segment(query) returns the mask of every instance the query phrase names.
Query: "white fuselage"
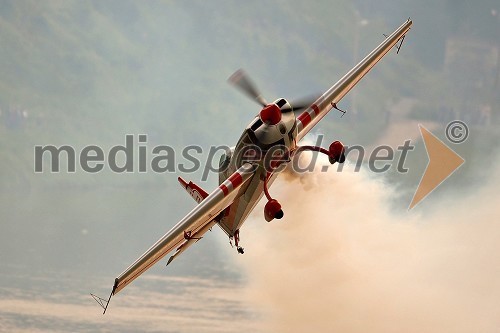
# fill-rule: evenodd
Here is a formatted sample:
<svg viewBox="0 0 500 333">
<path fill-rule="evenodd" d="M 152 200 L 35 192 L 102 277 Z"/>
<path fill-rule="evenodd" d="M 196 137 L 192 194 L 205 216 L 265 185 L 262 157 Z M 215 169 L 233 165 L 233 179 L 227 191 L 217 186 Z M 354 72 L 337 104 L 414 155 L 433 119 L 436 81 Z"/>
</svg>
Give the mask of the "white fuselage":
<svg viewBox="0 0 500 333">
<path fill-rule="evenodd" d="M 243 189 L 244 193 L 237 199 L 224 211 L 219 223 L 222 229 L 231 237 L 241 227 L 245 220 L 263 195 L 264 180 L 267 175 L 265 165 L 273 152 L 279 153 L 286 151 L 290 152 L 294 151 L 297 145 L 296 139 L 298 134 L 295 114 L 291 111 L 282 113 L 280 121 L 274 125 L 265 124 L 258 114 L 254 119 L 246 128 L 234 148 L 221 158 L 221 166 L 227 166 L 221 168 L 219 175 L 219 183 L 223 182 L 240 167 L 245 163 L 251 162 L 257 169 L 255 174 L 249 184 Z M 271 184 L 276 175 L 271 175 L 267 184 Z"/>
</svg>

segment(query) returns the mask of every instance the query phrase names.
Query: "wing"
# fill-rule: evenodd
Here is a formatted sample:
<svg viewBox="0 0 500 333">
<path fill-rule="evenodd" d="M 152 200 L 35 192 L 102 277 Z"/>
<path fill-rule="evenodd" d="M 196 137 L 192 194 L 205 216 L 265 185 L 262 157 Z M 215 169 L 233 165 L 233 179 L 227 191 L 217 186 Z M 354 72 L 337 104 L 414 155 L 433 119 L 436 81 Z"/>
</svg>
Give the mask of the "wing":
<svg viewBox="0 0 500 333">
<path fill-rule="evenodd" d="M 230 205 L 237 197 L 243 193 L 251 178 L 254 174 L 254 167 L 250 164 L 246 164 L 241 167 L 223 183 L 211 193 L 199 204 L 179 222 L 121 274 L 115 279 L 115 283 L 111 295 L 115 295 L 135 279 L 173 250 L 177 249 L 168 262 L 169 263 L 191 245 L 200 239 L 204 233 L 210 229 L 216 222 L 214 220 L 218 215 L 222 211 Z"/>
<path fill-rule="evenodd" d="M 408 20 L 389 36 L 377 47 L 335 84 L 307 109 L 297 117 L 298 132 L 297 141 L 303 138 L 330 110 L 335 107 L 338 102 L 363 78 L 380 59 L 384 57 L 386 53 L 402 39 L 411 27 L 412 21 Z"/>
</svg>

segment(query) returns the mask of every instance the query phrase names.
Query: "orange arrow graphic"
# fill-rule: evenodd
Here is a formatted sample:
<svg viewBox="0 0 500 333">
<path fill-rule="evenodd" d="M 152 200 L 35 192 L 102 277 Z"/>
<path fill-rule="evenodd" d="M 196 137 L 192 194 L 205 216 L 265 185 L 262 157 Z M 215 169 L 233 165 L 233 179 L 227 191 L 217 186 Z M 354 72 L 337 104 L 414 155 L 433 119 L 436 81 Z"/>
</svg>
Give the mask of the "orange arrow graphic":
<svg viewBox="0 0 500 333">
<path fill-rule="evenodd" d="M 418 186 L 408 210 L 410 210 L 419 203 L 443 182 L 466 161 L 443 142 L 429 131 L 423 126 L 419 124 L 419 128 L 425 145 L 429 160 L 429 162 Z"/>
</svg>

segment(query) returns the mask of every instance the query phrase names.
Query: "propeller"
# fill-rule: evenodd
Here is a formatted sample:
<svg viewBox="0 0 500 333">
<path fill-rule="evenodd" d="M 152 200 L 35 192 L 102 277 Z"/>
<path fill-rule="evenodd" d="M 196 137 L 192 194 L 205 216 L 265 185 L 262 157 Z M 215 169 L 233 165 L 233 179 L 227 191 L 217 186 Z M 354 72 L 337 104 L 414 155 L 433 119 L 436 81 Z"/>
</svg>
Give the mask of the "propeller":
<svg viewBox="0 0 500 333">
<path fill-rule="evenodd" d="M 248 75 L 243 69 L 239 69 L 233 74 L 229 77 L 228 82 L 235 86 L 252 99 L 265 108 L 268 104 L 260 92 L 255 84 Z M 300 111 L 306 109 L 312 105 L 317 99 L 320 95 L 316 95 L 312 96 L 308 96 L 288 103 L 291 106 L 283 108 L 283 105 L 279 105 L 281 112 L 285 113 L 293 111 Z"/>
<path fill-rule="evenodd" d="M 311 106 L 319 97 L 321 95 L 310 95 L 312 96 L 308 96 L 298 99 L 297 99 L 291 102 L 289 102 L 289 107 L 282 108 L 281 111 L 283 113 L 294 111 L 295 112 L 304 110 Z"/>
<path fill-rule="evenodd" d="M 228 81 L 234 85 L 251 98 L 264 107 L 268 104 L 261 94 L 258 90 L 256 86 L 243 69 L 239 69 L 233 74 L 229 77 Z"/>
</svg>

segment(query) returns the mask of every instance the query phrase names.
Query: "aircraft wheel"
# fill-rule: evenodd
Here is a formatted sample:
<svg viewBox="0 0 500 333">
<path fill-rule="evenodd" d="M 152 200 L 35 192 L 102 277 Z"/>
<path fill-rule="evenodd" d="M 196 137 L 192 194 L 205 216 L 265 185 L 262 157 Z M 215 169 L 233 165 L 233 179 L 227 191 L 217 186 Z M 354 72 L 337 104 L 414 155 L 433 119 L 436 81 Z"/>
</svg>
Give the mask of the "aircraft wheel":
<svg viewBox="0 0 500 333">
<path fill-rule="evenodd" d="M 265 219 L 269 222 L 276 218 L 279 219 L 283 217 L 283 213 L 281 209 L 281 206 L 277 200 L 273 199 L 266 203 L 264 210 Z"/>
</svg>

